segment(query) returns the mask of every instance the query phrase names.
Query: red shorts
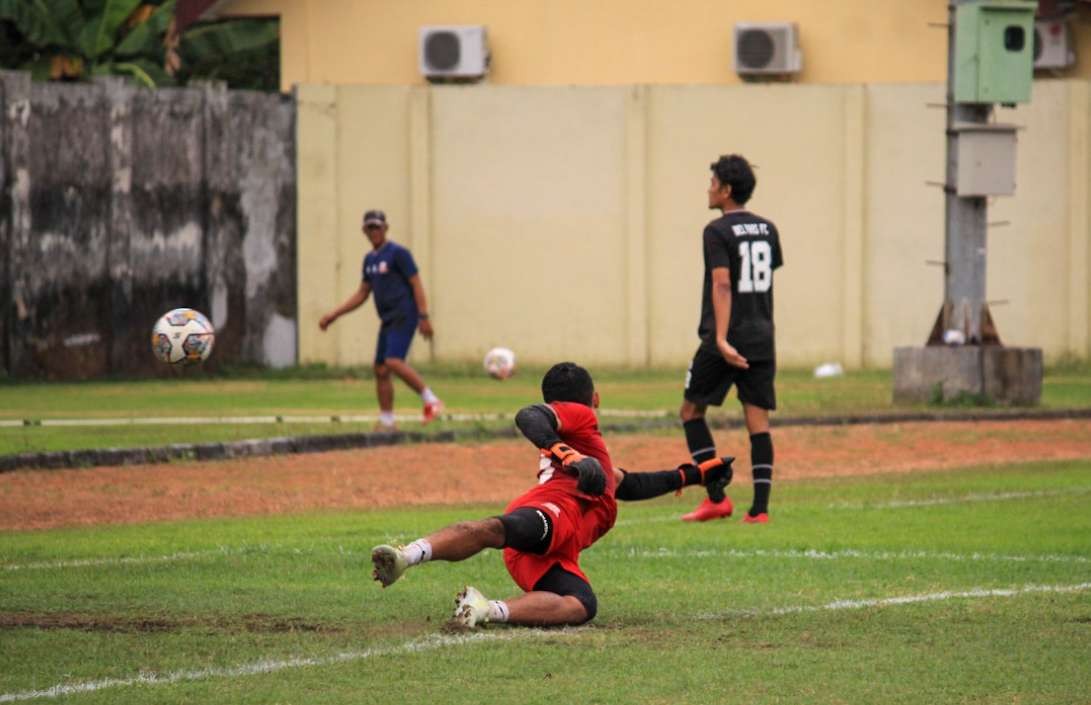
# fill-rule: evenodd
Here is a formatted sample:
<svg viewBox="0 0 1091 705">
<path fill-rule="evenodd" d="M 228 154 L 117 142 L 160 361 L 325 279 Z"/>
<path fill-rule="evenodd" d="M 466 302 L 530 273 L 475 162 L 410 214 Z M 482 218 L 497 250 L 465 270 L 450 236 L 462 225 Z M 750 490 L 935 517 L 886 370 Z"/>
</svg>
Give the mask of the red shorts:
<svg viewBox="0 0 1091 705">
<path fill-rule="evenodd" d="M 553 566 L 558 564 L 565 570 L 590 583 L 578 564 L 580 552 L 611 528 L 616 517 L 616 504 L 611 496 L 588 506 L 587 500 L 582 500 L 561 489 L 553 489 L 547 484 L 535 487 L 510 503 L 505 512 L 521 507 L 536 508 L 548 514 L 553 522 L 553 532 L 549 550 L 543 555 L 527 553 L 508 548 L 504 549 L 504 559 L 507 570 L 518 586 L 525 591 L 531 591 L 537 583 Z"/>
</svg>

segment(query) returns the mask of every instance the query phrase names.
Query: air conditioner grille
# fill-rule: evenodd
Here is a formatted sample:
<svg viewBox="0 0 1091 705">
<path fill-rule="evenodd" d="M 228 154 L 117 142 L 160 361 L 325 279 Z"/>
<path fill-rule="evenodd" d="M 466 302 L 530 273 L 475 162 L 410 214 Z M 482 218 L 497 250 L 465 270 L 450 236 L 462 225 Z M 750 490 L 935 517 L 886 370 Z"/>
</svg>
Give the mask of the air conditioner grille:
<svg viewBox="0 0 1091 705">
<path fill-rule="evenodd" d="M 461 58 L 461 43 L 459 38 L 455 33 L 447 31 L 437 31 L 428 35 L 424 48 L 425 60 L 430 67 L 437 70 L 450 70 L 457 66 Z"/>
<path fill-rule="evenodd" d="M 738 61 L 741 66 L 750 69 L 758 69 L 767 67 L 773 59 L 775 52 L 774 43 L 768 31 L 755 29 L 740 32 L 738 39 Z"/>
</svg>

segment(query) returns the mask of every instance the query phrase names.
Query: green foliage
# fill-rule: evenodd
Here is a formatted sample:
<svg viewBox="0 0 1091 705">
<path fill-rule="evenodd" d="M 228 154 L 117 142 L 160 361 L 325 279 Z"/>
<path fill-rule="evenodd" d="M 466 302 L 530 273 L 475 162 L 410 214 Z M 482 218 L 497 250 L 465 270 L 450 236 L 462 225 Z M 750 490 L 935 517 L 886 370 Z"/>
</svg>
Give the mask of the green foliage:
<svg viewBox="0 0 1091 705">
<path fill-rule="evenodd" d="M 181 48 L 182 67 L 178 75 L 181 81 L 193 79 L 220 80 L 235 88 L 246 88 L 267 91 L 278 91 L 280 82 L 279 57 L 279 25 L 276 20 L 260 19 L 240 19 L 221 22 L 202 24 L 186 32 Z"/>
<path fill-rule="evenodd" d="M 93 76 L 121 75 L 147 87 L 182 85 L 193 79 L 223 80 L 232 88 L 249 88 L 274 91 L 279 89 L 279 24 L 276 19 L 232 20 L 192 25 L 181 37 L 178 54 L 164 45 L 175 9 L 174 0 L 0 0 L 0 67 L 30 71 L 35 80 L 85 80 Z"/>
</svg>

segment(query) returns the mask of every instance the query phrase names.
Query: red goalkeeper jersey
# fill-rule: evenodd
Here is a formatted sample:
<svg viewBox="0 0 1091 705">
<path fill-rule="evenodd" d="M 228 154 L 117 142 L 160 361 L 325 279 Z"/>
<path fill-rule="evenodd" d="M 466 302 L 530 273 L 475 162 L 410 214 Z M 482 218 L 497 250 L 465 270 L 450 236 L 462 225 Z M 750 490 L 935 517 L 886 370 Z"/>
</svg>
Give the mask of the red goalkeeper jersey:
<svg viewBox="0 0 1091 705">
<path fill-rule="evenodd" d="M 606 490 L 601 496 L 589 495 L 578 490 L 578 478 L 547 455 L 540 458 L 539 484 L 511 502 L 505 511 L 510 512 L 519 507 L 538 507 L 550 512 L 554 520 L 554 535 L 550 550 L 544 555 L 524 553 L 508 548 L 504 550 L 505 564 L 516 583 L 525 590 L 530 590 L 553 565 L 559 564 L 566 570 L 587 580 L 578 563 L 579 553 L 609 531 L 616 521 L 617 507 L 615 496 L 616 485 L 609 453 L 598 429 L 597 418 L 590 406 L 569 402 L 555 402 L 550 404 L 559 422 L 558 434 L 563 442 L 582 454 L 597 459 L 606 474 Z"/>
</svg>

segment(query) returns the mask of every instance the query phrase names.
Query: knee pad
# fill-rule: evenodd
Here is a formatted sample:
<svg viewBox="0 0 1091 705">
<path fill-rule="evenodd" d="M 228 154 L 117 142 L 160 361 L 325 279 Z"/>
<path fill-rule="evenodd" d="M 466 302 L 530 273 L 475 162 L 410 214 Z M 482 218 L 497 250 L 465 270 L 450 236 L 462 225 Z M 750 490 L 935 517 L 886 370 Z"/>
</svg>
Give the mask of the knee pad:
<svg viewBox="0 0 1091 705">
<path fill-rule="evenodd" d="M 550 548 L 553 532 L 553 520 L 546 511 L 533 507 L 520 507 L 507 514 L 498 517 L 505 529 L 504 547 L 535 554 L 544 554 Z"/>
</svg>

